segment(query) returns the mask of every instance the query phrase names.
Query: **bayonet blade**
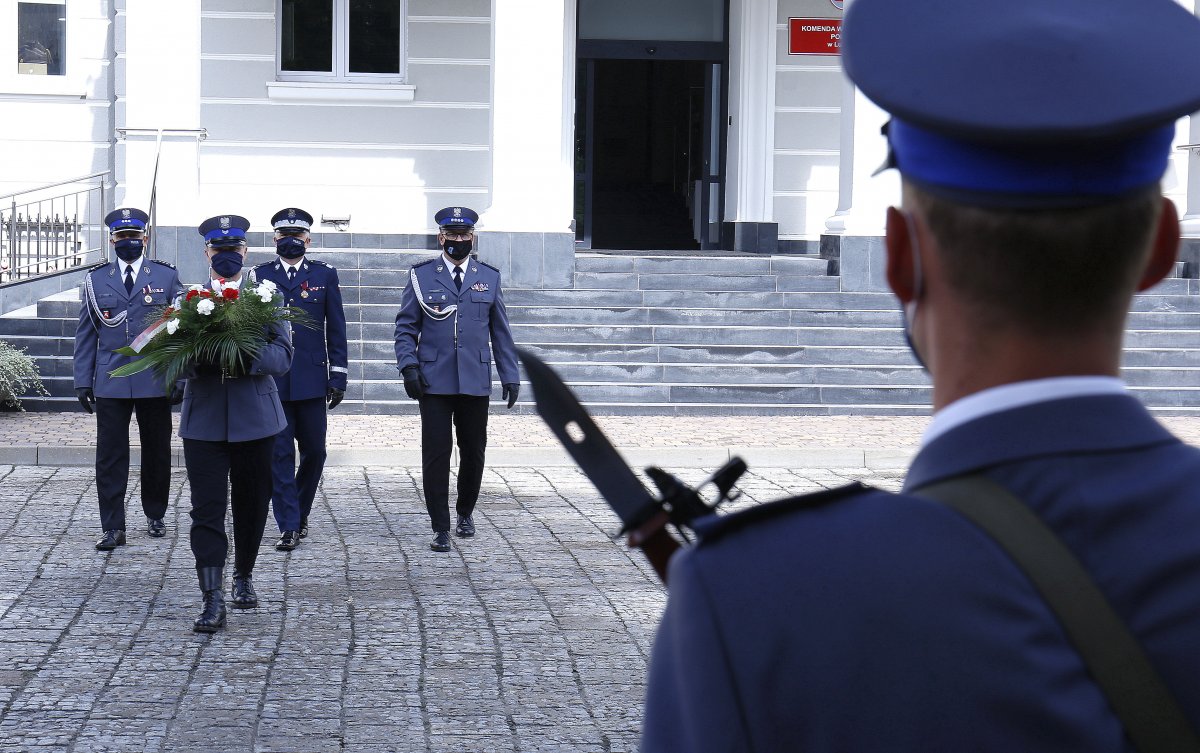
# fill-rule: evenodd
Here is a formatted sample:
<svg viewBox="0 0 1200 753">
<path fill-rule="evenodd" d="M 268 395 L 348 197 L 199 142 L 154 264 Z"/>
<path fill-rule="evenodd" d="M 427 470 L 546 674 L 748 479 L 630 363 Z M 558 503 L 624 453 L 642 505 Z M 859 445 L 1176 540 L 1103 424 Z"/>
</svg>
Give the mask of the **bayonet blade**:
<svg viewBox="0 0 1200 753">
<path fill-rule="evenodd" d="M 551 367 L 527 350 L 518 348 L 518 352 L 533 390 L 538 413 L 622 521 L 626 530 L 635 529 L 660 509 L 656 499 L 650 494 L 568 387 Z"/>
</svg>

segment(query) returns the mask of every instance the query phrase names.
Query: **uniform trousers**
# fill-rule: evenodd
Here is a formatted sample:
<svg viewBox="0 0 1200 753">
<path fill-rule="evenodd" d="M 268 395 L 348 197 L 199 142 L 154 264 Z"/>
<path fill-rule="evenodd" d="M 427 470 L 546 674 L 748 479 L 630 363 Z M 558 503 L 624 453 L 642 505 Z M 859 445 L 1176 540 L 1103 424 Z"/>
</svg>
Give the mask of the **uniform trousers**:
<svg viewBox="0 0 1200 753">
<path fill-rule="evenodd" d="M 264 531 L 272 489 L 271 475 L 269 469 L 275 436 L 271 436 L 243 442 L 211 441 L 183 439 L 184 452 L 192 499 L 190 542 L 197 569 L 209 567 L 224 567 L 228 552 L 228 541 L 225 531 L 226 508 L 231 506 L 234 536 L 234 573 L 245 575 L 252 574 Z"/>
<path fill-rule="evenodd" d="M 141 446 L 141 500 L 143 511 L 149 519 L 163 518 L 166 514 L 170 484 L 172 427 L 170 405 L 166 396 L 150 398 L 96 398 L 97 435 L 96 480 L 102 530 L 126 530 L 125 503 L 130 462 L 129 423 L 132 415 L 136 414 Z"/>
<path fill-rule="evenodd" d="M 272 509 L 280 532 L 299 530 L 301 521 L 308 518 L 322 474 L 326 458 L 327 410 L 325 397 L 318 397 L 313 399 L 281 402 L 288 425 L 276 436 L 272 467 L 274 490 L 272 497 Z M 297 444 L 299 449 L 300 460 L 297 468 L 295 457 Z"/>
<path fill-rule="evenodd" d="M 433 532 L 450 531 L 448 499 L 452 425 L 460 453 L 460 465 L 458 477 L 456 511 L 461 516 L 471 515 L 477 503 L 484 466 L 489 396 L 427 394 L 419 400 L 422 428 L 423 489 Z"/>
</svg>

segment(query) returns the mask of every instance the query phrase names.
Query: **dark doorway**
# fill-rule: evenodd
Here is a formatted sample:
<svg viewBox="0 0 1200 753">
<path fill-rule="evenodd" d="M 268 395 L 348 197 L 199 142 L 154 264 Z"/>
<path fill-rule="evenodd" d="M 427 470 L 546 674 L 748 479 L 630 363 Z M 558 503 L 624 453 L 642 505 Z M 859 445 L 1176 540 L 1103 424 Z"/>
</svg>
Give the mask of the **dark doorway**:
<svg viewBox="0 0 1200 753">
<path fill-rule="evenodd" d="M 694 221 L 694 183 L 703 170 L 704 102 L 705 64 L 695 61 L 626 60 L 596 60 L 594 79 L 592 202 L 592 247 L 616 249 L 699 249 Z"/>
<path fill-rule="evenodd" d="M 718 221 L 721 156 L 719 152 L 720 64 L 702 60 L 594 58 L 581 60 L 578 67 L 576 137 L 576 235 L 580 246 L 601 249 L 696 249 L 712 247 L 708 230 Z"/>
</svg>

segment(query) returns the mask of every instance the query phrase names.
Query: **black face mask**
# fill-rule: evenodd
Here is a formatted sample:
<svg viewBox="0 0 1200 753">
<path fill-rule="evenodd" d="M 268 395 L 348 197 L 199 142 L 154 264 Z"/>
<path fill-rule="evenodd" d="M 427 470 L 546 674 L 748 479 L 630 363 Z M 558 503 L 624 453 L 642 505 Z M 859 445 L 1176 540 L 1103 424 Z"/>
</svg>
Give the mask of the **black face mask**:
<svg viewBox="0 0 1200 753">
<path fill-rule="evenodd" d="M 144 246 L 144 240 L 141 238 L 123 238 L 115 241 L 115 252 L 119 259 L 128 263 L 132 263 L 143 254 Z"/>
<path fill-rule="evenodd" d="M 244 260 L 241 253 L 236 250 L 218 250 L 212 257 L 210 263 L 212 269 L 219 276 L 226 279 L 236 276 L 242 269 Z"/>
<path fill-rule="evenodd" d="M 472 239 L 458 240 L 454 240 L 446 239 L 443 244 L 445 254 L 457 262 L 465 258 L 471 253 L 473 245 Z"/>
<path fill-rule="evenodd" d="M 286 236 L 276 241 L 276 246 L 278 255 L 286 259 L 297 259 L 304 255 L 306 248 L 303 238 L 295 236 Z"/>
</svg>

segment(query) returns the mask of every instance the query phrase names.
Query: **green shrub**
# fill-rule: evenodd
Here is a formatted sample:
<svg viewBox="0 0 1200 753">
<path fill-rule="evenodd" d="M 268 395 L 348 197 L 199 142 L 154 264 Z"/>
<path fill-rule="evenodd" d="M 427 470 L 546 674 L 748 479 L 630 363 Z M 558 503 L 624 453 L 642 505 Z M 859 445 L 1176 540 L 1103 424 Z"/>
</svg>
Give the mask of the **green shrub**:
<svg viewBox="0 0 1200 753">
<path fill-rule="evenodd" d="M 23 349 L 17 349 L 0 339 L 0 407 L 22 409 L 20 398 L 30 392 L 41 395 L 50 396 L 43 385 L 36 365 Z"/>
</svg>

